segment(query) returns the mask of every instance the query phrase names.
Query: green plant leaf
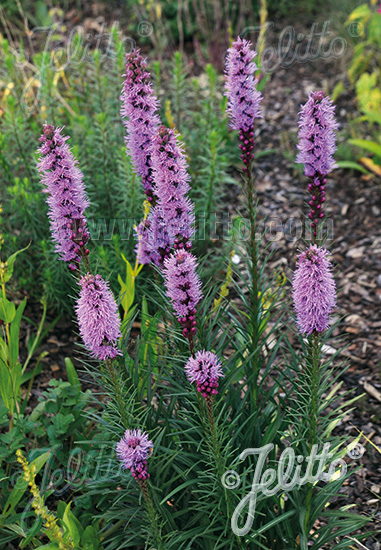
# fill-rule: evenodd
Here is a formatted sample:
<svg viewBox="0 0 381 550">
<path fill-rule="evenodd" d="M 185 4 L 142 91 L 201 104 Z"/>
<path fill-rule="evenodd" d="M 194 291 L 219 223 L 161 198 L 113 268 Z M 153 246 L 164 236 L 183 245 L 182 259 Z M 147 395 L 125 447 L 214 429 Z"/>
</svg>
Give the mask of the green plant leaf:
<svg viewBox="0 0 381 550">
<path fill-rule="evenodd" d="M 96 550 L 100 547 L 99 546 L 100 543 L 98 534 L 95 528 L 91 525 L 87 526 L 82 536 L 81 537 L 81 547 L 85 550 Z"/>
<path fill-rule="evenodd" d="M 81 535 L 83 529 L 79 522 L 71 511 L 70 509 L 71 503 L 68 503 L 65 509 L 63 516 L 63 522 L 68 530 L 73 541 L 75 547 L 79 546 Z"/>
<path fill-rule="evenodd" d="M 347 25 L 351 22 L 361 18 L 361 19 L 365 18 L 366 19 L 372 15 L 372 13 L 369 7 L 366 3 L 363 4 L 355 8 L 351 13 L 346 23 Z"/>
<path fill-rule="evenodd" d="M 129 311 L 133 303 L 135 295 L 135 278 L 139 272 L 140 269 L 135 273 L 130 263 L 122 253 L 121 255 L 126 264 L 126 279 L 124 282 L 122 278 L 118 273 L 118 280 L 121 287 L 120 296 L 122 306 L 125 314 Z"/>
<path fill-rule="evenodd" d="M 37 550 L 60 550 L 59 545 L 55 543 L 50 543 L 45 545 L 37 547 Z"/>
<path fill-rule="evenodd" d="M 70 358 L 66 357 L 65 360 L 66 371 L 67 373 L 69 383 L 73 386 L 76 387 L 80 388 L 80 381 L 77 373 L 75 367 Z"/>
<path fill-rule="evenodd" d="M 359 171 L 365 174 L 369 174 L 369 172 L 368 171 L 364 169 L 364 167 L 357 163 L 353 161 L 339 161 L 338 163 L 337 161 L 338 168 L 350 169 Z"/>
<path fill-rule="evenodd" d="M 374 13 L 369 22 L 368 31 L 370 40 L 374 41 L 374 42 L 378 47 L 381 41 L 381 13 Z"/>
<path fill-rule="evenodd" d="M 16 308 L 14 303 L 9 301 L 7 298 L 1 297 L 0 300 L 0 320 L 4 321 L 7 324 L 12 322 L 15 316 L 16 312 Z"/>
<path fill-rule="evenodd" d="M 5 282 L 8 282 L 11 278 L 13 274 L 14 267 L 14 263 L 18 254 L 28 249 L 30 245 L 30 242 L 29 245 L 26 247 L 17 251 L 13 254 L 7 259 L 7 264 L 8 264 L 5 275 Z"/>
<path fill-rule="evenodd" d="M 348 142 L 349 143 L 356 146 L 357 147 L 364 149 L 372 153 L 373 153 L 379 157 L 381 157 L 381 145 L 373 141 L 360 139 L 349 139 Z"/>
<path fill-rule="evenodd" d="M 11 325 L 10 334 L 11 338 L 10 355 L 10 360 L 12 366 L 17 360 L 19 352 L 19 333 L 20 325 L 22 317 L 27 301 L 25 297 L 24 299 L 20 304 L 17 309 L 16 313 Z"/>
<path fill-rule="evenodd" d="M 344 86 L 343 81 L 341 81 L 337 83 L 331 95 L 331 99 L 335 102 L 339 96 L 343 93 L 344 89 Z"/>
<path fill-rule="evenodd" d="M 10 374 L 8 365 L 0 358 L 0 393 L 4 403 L 8 410 L 11 410 L 12 404 L 12 382 Z"/>
</svg>

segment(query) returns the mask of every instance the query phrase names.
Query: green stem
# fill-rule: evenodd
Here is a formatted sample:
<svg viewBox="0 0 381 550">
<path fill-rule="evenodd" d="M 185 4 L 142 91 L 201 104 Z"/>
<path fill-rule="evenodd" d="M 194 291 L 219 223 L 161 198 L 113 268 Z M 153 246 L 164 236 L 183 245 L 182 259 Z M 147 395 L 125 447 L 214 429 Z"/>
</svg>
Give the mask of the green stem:
<svg viewBox="0 0 381 550">
<path fill-rule="evenodd" d="M 213 406 L 214 399 L 210 394 L 204 398 L 206 406 L 208 422 L 209 422 L 209 429 L 212 441 L 212 446 L 216 460 L 217 466 L 217 473 L 220 481 L 224 473 L 224 466 L 221 454 L 217 436 L 216 423 L 215 425 Z M 225 495 L 227 507 L 227 515 L 230 519 L 233 513 L 234 505 L 231 498 L 231 494 L 228 489 L 225 489 Z M 243 548 L 243 543 L 240 537 L 236 535 L 237 544 L 239 549 Z"/>
<path fill-rule="evenodd" d="M 218 476 L 221 478 L 224 472 L 223 467 L 217 436 L 213 410 L 213 397 L 209 395 L 210 396 L 204 397 L 205 401 L 210 432 L 211 437 L 212 441 L 212 445 L 216 459 Z"/>
<path fill-rule="evenodd" d="M 125 404 L 121 390 L 120 384 L 118 378 L 118 374 L 115 368 L 114 363 L 112 360 L 109 359 L 105 361 L 105 364 L 114 393 L 118 407 L 122 420 L 124 428 L 127 429 L 129 425 L 128 419 L 125 412 Z"/>
<path fill-rule="evenodd" d="M 258 382 L 260 367 L 258 354 L 259 334 L 259 324 L 258 320 L 260 309 L 258 266 L 258 249 L 256 237 L 256 195 L 254 183 L 253 168 L 252 161 L 247 163 L 246 178 L 246 189 L 248 204 L 248 209 L 250 228 L 249 250 L 251 278 L 251 291 L 252 295 L 251 306 L 251 322 L 252 328 L 251 341 L 253 354 L 253 366 L 254 378 L 252 387 L 253 389 L 253 395 L 254 407 L 256 407 L 258 402 Z"/>
<path fill-rule="evenodd" d="M 117 531 L 125 522 L 125 520 L 123 519 L 118 521 L 113 525 L 113 526 L 108 529 L 100 539 L 103 542 L 105 540 Z"/>
<path fill-rule="evenodd" d="M 308 337 L 308 355 L 306 364 L 307 376 L 307 382 L 310 388 L 311 396 L 309 412 L 308 444 L 309 448 L 309 455 L 312 451 L 313 447 L 317 442 L 318 414 L 319 386 L 320 354 L 320 335 L 315 332 Z M 313 493 L 313 485 L 309 482 L 307 491 L 306 502 L 305 531 L 307 538 L 309 531 L 309 524 L 311 513 L 311 508 Z"/>
<path fill-rule="evenodd" d="M 211 159 L 210 166 L 211 170 L 208 189 L 208 200 L 206 210 L 207 220 L 210 220 L 212 205 L 213 198 L 212 197 L 214 190 L 215 183 L 216 161 L 216 147 L 213 141 L 211 139 Z"/>
<path fill-rule="evenodd" d="M 23 366 L 22 373 L 24 374 L 31 359 L 39 342 L 41 335 L 45 322 L 47 311 L 47 302 L 46 298 L 43 298 L 42 301 L 43 309 L 43 313 L 39 325 L 35 339 L 31 348 L 29 352 L 26 360 Z"/>
<path fill-rule="evenodd" d="M 155 511 L 150 495 L 147 483 L 147 480 L 139 480 L 138 483 L 142 492 L 144 499 L 146 503 L 147 511 L 149 516 L 157 546 L 157 550 L 162 550 L 163 548 L 160 531 L 158 527 L 158 524 Z"/>
</svg>

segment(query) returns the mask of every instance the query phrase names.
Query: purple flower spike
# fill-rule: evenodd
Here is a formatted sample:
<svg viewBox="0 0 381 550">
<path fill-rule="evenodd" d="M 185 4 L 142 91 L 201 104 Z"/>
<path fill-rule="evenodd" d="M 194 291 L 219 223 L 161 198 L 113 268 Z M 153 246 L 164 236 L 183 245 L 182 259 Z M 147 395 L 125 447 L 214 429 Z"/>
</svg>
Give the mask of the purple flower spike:
<svg viewBox="0 0 381 550">
<path fill-rule="evenodd" d="M 121 351 L 118 348 L 117 341 L 122 335 L 120 331 L 120 321 L 118 313 L 118 308 L 113 295 L 109 287 L 109 283 L 104 281 L 100 275 L 87 274 L 80 281 L 81 289 L 79 298 L 76 306 L 76 310 L 80 334 L 87 349 L 91 352 L 91 356 L 103 360 L 115 358 L 117 355 L 121 355 Z"/>
<path fill-rule="evenodd" d="M 313 331 L 320 332 L 325 330 L 329 327 L 331 314 L 336 304 L 336 291 L 335 282 L 332 273 L 333 266 L 327 257 L 329 252 L 312 243 L 310 247 L 299 255 L 297 264 L 292 283 L 293 290 L 292 295 L 297 319 L 297 323 L 300 333 L 310 335 Z"/>
<path fill-rule="evenodd" d="M 138 242 L 136 249 L 137 259 L 138 263 L 145 265 L 154 262 L 153 254 L 150 235 L 151 235 L 151 228 L 152 222 L 148 219 L 144 219 L 135 227 L 135 231 Z"/>
<path fill-rule="evenodd" d="M 125 434 L 116 446 L 116 452 L 118 457 L 121 462 L 124 469 L 129 469 L 135 479 L 143 481 L 150 477 L 147 468 L 147 459 L 150 453 L 153 449 L 153 443 L 148 438 L 147 434 L 139 430 L 126 430 Z"/>
<path fill-rule="evenodd" d="M 217 355 L 211 352 L 203 350 L 205 351 L 198 351 L 195 356 L 189 359 L 185 367 L 186 375 L 190 383 L 197 382 L 197 391 L 201 393 L 205 398 L 209 395 L 216 395 L 218 392 L 218 378 L 224 376 L 222 369 L 221 363 Z"/>
<path fill-rule="evenodd" d="M 176 315 L 183 328 L 183 335 L 191 339 L 196 332 L 196 322 L 195 318 L 196 312 L 196 306 L 202 297 L 201 286 L 201 282 L 196 272 L 197 262 L 196 257 L 184 250 L 178 250 L 168 258 L 164 260 L 164 268 L 163 273 L 167 290 L 166 294 L 170 299 Z"/>
<path fill-rule="evenodd" d="M 234 129 L 239 131 L 240 147 L 242 153 L 241 157 L 245 166 L 253 160 L 254 139 L 254 119 L 262 116 L 260 109 L 260 104 L 262 100 L 262 95 L 256 88 L 258 81 L 254 76 L 258 68 L 253 60 L 257 53 L 251 49 L 252 43 L 239 37 L 237 39 L 228 50 L 225 73 L 226 80 L 225 85 L 225 94 L 228 98 L 227 111 L 230 118 L 230 126 Z"/>
<path fill-rule="evenodd" d="M 299 151 L 296 162 L 304 165 L 304 174 L 312 179 L 307 188 L 311 195 L 309 203 L 311 210 L 309 215 L 315 238 L 317 235 L 317 226 L 324 216 L 325 189 L 326 177 L 337 165 L 333 157 L 336 148 L 336 136 L 335 131 L 338 127 L 335 118 L 335 107 L 329 97 L 325 97 L 322 91 L 310 92 L 308 101 L 301 107 L 298 136 L 299 140 L 297 147 Z"/>
<path fill-rule="evenodd" d="M 126 149 L 131 158 L 136 172 L 142 176 L 142 182 L 147 198 L 151 203 L 155 205 L 156 197 L 152 175 L 151 160 L 151 152 L 153 139 L 156 134 L 160 119 L 157 113 L 159 104 L 152 87 L 150 73 L 146 71 L 147 61 L 141 55 L 138 49 L 126 55 L 126 75 L 121 98 L 122 102 L 121 114 L 127 131 L 126 144 Z"/>
<path fill-rule="evenodd" d="M 69 138 L 61 135 L 62 128 L 55 128 L 51 125 L 45 124 L 40 138 L 41 146 L 38 151 L 40 155 L 38 167 L 42 182 L 46 187 L 44 192 L 48 193 L 47 203 L 49 208 L 50 225 L 53 239 L 56 244 L 55 250 L 59 253 L 60 259 L 69 262 L 69 269 L 77 270 L 82 257 L 89 254 L 86 244 L 89 238 L 87 223 L 84 212 L 89 203 L 83 182 L 83 175 L 77 166 L 77 162 L 66 142 Z"/>
<path fill-rule="evenodd" d="M 187 171 L 187 164 L 182 144 L 178 142 L 174 131 L 160 125 L 158 133 L 154 140 L 151 159 L 156 192 L 158 199 L 157 204 L 150 214 L 149 219 L 151 225 L 150 230 L 150 247 L 153 260 L 156 265 L 161 265 L 173 248 L 190 250 L 191 246 L 191 241 L 194 231 L 194 206 L 187 196 L 190 187 L 189 183 L 190 177 Z"/>
</svg>

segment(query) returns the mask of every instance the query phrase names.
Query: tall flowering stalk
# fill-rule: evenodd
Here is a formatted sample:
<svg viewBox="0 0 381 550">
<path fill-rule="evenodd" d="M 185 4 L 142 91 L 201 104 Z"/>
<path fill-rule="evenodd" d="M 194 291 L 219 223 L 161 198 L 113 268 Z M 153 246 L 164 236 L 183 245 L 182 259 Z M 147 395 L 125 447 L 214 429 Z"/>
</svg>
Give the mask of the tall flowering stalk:
<svg viewBox="0 0 381 550">
<path fill-rule="evenodd" d="M 49 216 L 53 239 L 56 243 L 56 250 L 64 261 L 69 262 L 69 268 L 78 273 L 83 259 L 86 269 L 91 270 L 87 257 L 90 252 L 86 247 L 89 236 L 84 210 L 89 204 L 83 182 L 83 176 L 67 143 L 68 137 L 62 136 L 61 129 L 45 123 L 40 141 L 38 169 L 48 194 Z M 75 307 L 81 336 L 86 347 L 92 356 L 102 361 L 112 359 L 121 354 L 117 343 L 121 335 L 118 308 L 108 283 L 103 280 L 101 276 L 88 273 L 79 279 L 80 294 Z"/>
<path fill-rule="evenodd" d="M 118 308 L 108 283 L 104 281 L 100 275 L 93 275 L 89 273 L 81 279 L 79 283 L 81 287 L 80 294 L 76 307 L 79 329 L 82 338 L 86 347 L 90 352 L 92 357 L 95 357 L 102 361 L 112 359 L 121 354 L 117 344 L 118 340 L 122 335 L 120 329 L 120 320 L 118 312 Z"/>
<path fill-rule="evenodd" d="M 316 434 L 318 411 L 318 385 L 321 357 L 321 333 L 329 328 L 332 313 L 336 304 L 336 287 L 332 273 L 333 267 L 327 256 L 328 251 L 312 243 L 309 248 L 300 254 L 292 283 L 293 290 L 292 295 L 296 317 L 296 322 L 300 333 L 308 337 L 308 356 L 306 360 L 306 367 L 309 378 L 309 390 L 311 397 L 309 440 L 311 448 L 316 442 Z"/>
<path fill-rule="evenodd" d="M 292 295 L 296 317 L 296 322 L 300 333 L 307 336 L 307 353 L 303 367 L 303 373 L 300 384 L 303 388 L 303 405 L 307 418 L 307 435 L 308 450 L 310 454 L 317 443 L 320 401 L 319 403 L 322 360 L 322 348 L 321 334 L 329 327 L 332 312 L 336 304 L 336 290 L 332 272 L 332 265 L 327 257 L 328 252 L 312 243 L 309 248 L 299 255 L 297 266 L 293 279 L 293 290 Z M 313 493 L 313 485 L 309 484 L 307 489 L 305 506 L 306 512 L 304 520 L 305 532 L 309 533 L 311 527 L 310 522 Z M 304 397 L 308 395 L 307 404 Z"/>
<path fill-rule="evenodd" d="M 336 165 L 333 155 L 336 149 L 336 139 L 335 132 L 337 125 L 334 116 L 335 107 L 330 99 L 321 92 L 310 92 L 308 100 L 300 112 L 298 153 L 296 161 L 304 165 L 304 174 L 310 178 L 308 189 L 311 196 L 309 217 L 313 231 L 313 241 L 307 249 L 299 254 L 297 265 L 292 282 L 293 290 L 292 295 L 299 332 L 307 337 L 307 352 L 303 366 L 304 394 L 308 396 L 307 402 L 302 403 L 308 416 L 307 427 L 307 442 L 311 453 L 318 440 L 321 372 L 324 367 L 322 356 L 322 335 L 329 327 L 332 313 L 336 304 L 336 287 L 332 272 L 334 268 L 328 258 L 328 251 L 318 246 L 319 236 L 319 224 L 324 218 L 325 189 L 326 177 Z M 304 532 L 308 534 L 311 528 L 311 520 L 313 493 L 313 484 L 308 484 L 305 503 Z M 307 540 L 302 541 L 307 545 Z"/>
<path fill-rule="evenodd" d="M 194 231 L 194 205 L 187 196 L 190 187 L 189 183 L 190 177 L 187 170 L 187 164 L 183 148 L 183 144 L 178 141 L 175 131 L 162 125 L 154 139 L 152 151 L 152 162 L 153 176 L 157 198 L 157 204 L 150 217 L 151 226 L 149 230 L 152 255 L 156 264 L 161 265 L 165 258 L 167 258 L 173 246 L 174 250 L 182 249 L 189 250 L 192 245 L 191 241 Z"/>
<path fill-rule="evenodd" d="M 151 152 L 153 140 L 157 132 L 160 120 L 157 113 L 159 104 L 152 87 L 150 74 L 147 70 L 147 60 L 141 56 L 140 50 L 135 50 L 126 55 L 126 70 L 121 99 L 122 103 L 121 115 L 127 131 L 126 142 L 126 151 L 130 156 L 136 172 L 141 175 L 143 188 L 149 202 L 155 204 L 156 196 L 152 174 Z"/>
<path fill-rule="evenodd" d="M 301 107 L 298 136 L 299 140 L 297 147 L 299 151 L 296 162 L 304 165 L 304 174 L 311 179 L 308 188 L 311 198 L 309 202 L 310 210 L 308 216 L 311 221 L 311 226 L 313 230 L 314 241 L 317 242 L 318 236 L 318 227 L 324 217 L 324 210 L 326 177 L 337 165 L 334 159 L 333 155 L 337 148 L 335 131 L 338 127 L 335 118 L 335 107 L 329 97 L 326 97 L 322 91 L 310 92 L 308 101 Z"/>
<path fill-rule="evenodd" d="M 217 432 L 217 427 L 214 414 L 214 399 L 218 393 L 219 381 L 224 375 L 221 362 L 218 356 L 211 351 L 202 350 L 190 357 L 185 367 L 185 373 L 188 380 L 191 384 L 196 383 L 197 392 L 204 400 L 207 415 L 208 427 L 205 427 L 207 437 L 211 439 L 210 446 L 215 458 L 216 470 L 219 481 L 224 473 L 224 465 L 221 454 L 221 447 Z M 232 501 L 230 492 L 226 490 L 225 494 L 227 509 L 227 517 L 232 516 L 235 505 Z M 239 535 L 236 538 L 236 547 L 240 549 L 244 547 Z M 200 408 L 202 408 L 202 403 L 200 398 L 199 400 Z"/>
<path fill-rule="evenodd" d="M 254 61 L 256 54 L 252 49 L 252 43 L 239 37 L 228 50 L 225 72 L 225 94 L 228 98 L 227 111 L 230 118 L 230 126 L 239 133 L 239 137 L 245 184 L 245 191 L 247 196 L 250 227 L 250 236 L 249 249 L 251 278 L 252 306 L 251 310 L 252 338 L 253 349 L 257 350 L 259 337 L 259 320 L 260 308 L 258 262 L 258 249 L 256 237 L 256 193 L 254 183 L 253 165 L 254 157 L 254 124 L 256 118 L 262 117 L 260 106 L 262 95 L 256 88 L 258 81 L 254 76 L 258 68 Z M 253 359 L 253 368 L 256 381 L 259 375 L 259 366 L 257 352 Z M 254 383 L 253 391 L 255 404 L 257 400 L 257 384 Z"/>
<path fill-rule="evenodd" d="M 197 352 L 194 356 L 190 357 L 185 367 L 185 373 L 188 380 L 191 384 L 196 382 L 197 391 L 203 396 L 206 406 L 210 432 L 212 439 L 212 444 L 216 457 L 219 476 L 223 474 L 220 451 L 218 443 L 213 411 L 213 397 L 218 394 L 218 379 L 224 376 L 220 359 L 213 352 L 203 350 Z"/>
<path fill-rule="evenodd" d="M 41 176 L 41 180 L 45 187 L 44 192 L 48 194 L 47 203 L 49 207 L 49 215 L 52 237 L 56 245 L 55 249 L 61 259 L 67 262 L 70 269 L 74 271 L 78 270 L 81 260 L 87 257 L 89 251 L 86 245 L 89 238 L 87 223 L 84 212 L 89 203 L 83 182 L 83 175 L 77 165 L 77 161 L 74 157 L 67 143 L 69 136 L 62 136 L 62 128 L 55 128 L 49 124 L 44 124 L 43 133 L 40 139 L 41 145 L 38 151 L 40 156 L 37 167 Z"/>
<path fill-rule="evenodd" d="M 171 302 L 173 308 L 178 320 L 183 327 L 183 335 L 188 339 L 192 356 L 194 347 L 193 338 L 197 331 L 196 326 L 196 306 L 202 297 L 201 282 L 196 272 L 197 260 L 191 253 L 184 250 L 178 250 L 168 258 L 164 260 L 164 266 L 163 273 L 167 290 L 166 293 Z"/>
<path fill-rule="evenodd" d="M 146 433 L 140 430 L 129 430 L 128 428 L 116 447 L 116 454 L 122 465 L 122 468 L 130 470 L 132 475 L 138 484 L 142 492 L 147 508 L 148 513 L 155 537 L 158 550 L 163 548 L 161 540 L 160 532 L 158 527 L 156 515 L 150 494 L 147 482 L 150 476 L 147 469 L 147 459 L 153 451 L 153 444 Z"/>
<path fill-rule="evenodd" d="M 191 238 L 194 232 L 194 205 L 187 196 L 190 187 L 189 183 L 190 177 L 187 171 L 187 165 L 182 144 L 178 142 L 175 132 L 161 125 L 153 141 L 152 154 L 152 172 L 157 202 L 146 220 L 145 229 L 146 234 L 142 240 L 142 246 L 139 252 L 139 263 L 153 262 L 156 266 L 161 266 L 172 250 L 184 249 L 188 250 L 192 247 Z"/>
<path fill-rule="evenodd" d="M 135 170 L 142 178 L 142 185 L 148 201 L 153 206 L 157 203 L 157 197 L 152 172 L 152 164 L 151 157 L 153 141 L 160 123 L 158 112 L 159 103 L 154 93 L 151 81 L 151 76 L 147 69 L 147 60 L 141 56 L 140 50 L 135 50 L 126 55 L 126 71 L 121 98 L 122 104 L 120 113 L 126 128 L 126 152 L 131 158 Z M 152 222 L 144 218 L 136 228 L 138 243 L 136 251 L 138 263 L 147 264 L 154 261 L 151 252 L 152 246 L 150 242 L 150 230 L 152 226 Z"/>
</svg>

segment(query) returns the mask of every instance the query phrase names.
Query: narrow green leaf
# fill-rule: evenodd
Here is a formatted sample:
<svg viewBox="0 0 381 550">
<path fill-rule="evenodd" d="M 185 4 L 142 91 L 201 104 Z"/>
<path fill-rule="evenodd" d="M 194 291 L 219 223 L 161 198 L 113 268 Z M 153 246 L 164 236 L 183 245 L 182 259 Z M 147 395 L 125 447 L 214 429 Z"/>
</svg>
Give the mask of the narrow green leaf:
<svg viewBox="0 0 381 550">
<path fill-rule="evenodd" d="M 349 139 L 348 142 L 349 143 L 358 147 L 366 150 L 372 153 L 373 153 L 379 157 L 381 157 L 381 145 L 380 145 L 376 142 L 368 140 L 358 139 Z"/>
<path fill-rule="evenodd" d="M 4 404 L 9 411 L 12 405 L 12 382 L 10 374 L 9 367 L 1 358 L 0 361 L 0 393 L 3 400 Z"/>
<path fill-rule="evenodd" d="M 365 174 L 369 174 L 369 173 L 364 167 L 357 163 L 353 161 L 339 161 L 338 163 L 337 161 L 338 168 L 350 169 L 359 171 Z"/>
<path fill-rule="evenodd" d="M 11 338 L 10 355 L 10 361 L 12 366 L 17 361 L 19 352 L 19 335 L 20 325 L 23 314 L 27 301 L 25 297 L 17 309 L 16 313 L 11 325 L 10 334 Z"/>
</svg>

